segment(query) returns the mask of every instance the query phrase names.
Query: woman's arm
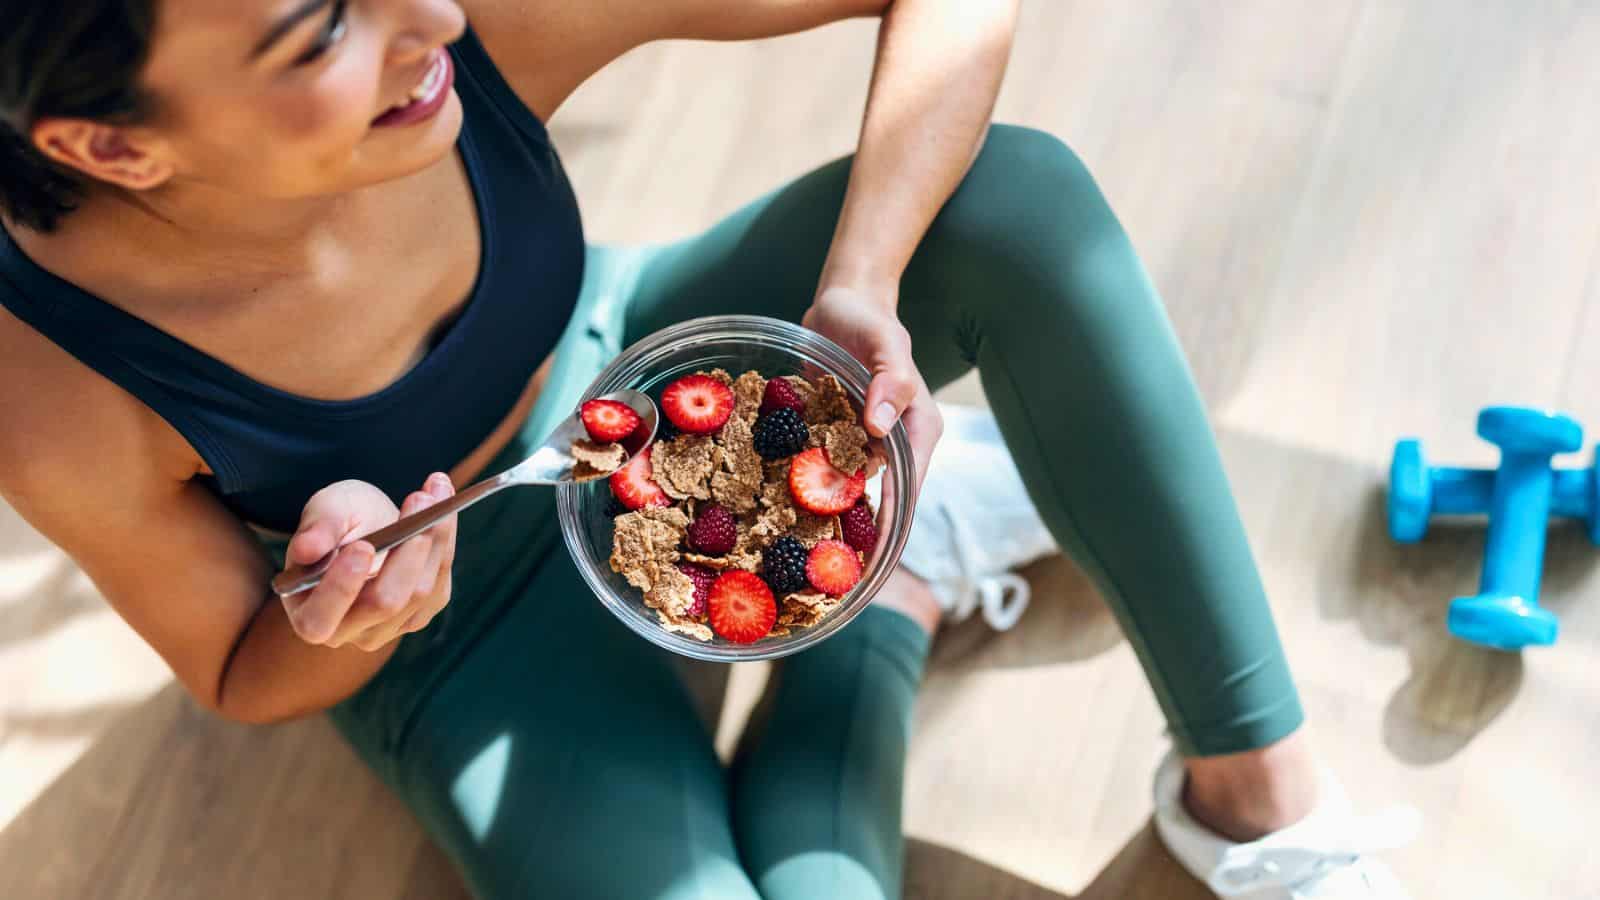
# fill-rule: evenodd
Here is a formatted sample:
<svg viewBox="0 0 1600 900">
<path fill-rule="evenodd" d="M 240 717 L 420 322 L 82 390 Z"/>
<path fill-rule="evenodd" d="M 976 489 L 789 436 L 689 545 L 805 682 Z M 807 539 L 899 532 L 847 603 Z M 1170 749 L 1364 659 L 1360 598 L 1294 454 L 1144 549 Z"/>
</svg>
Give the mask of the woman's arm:
<svg viewBox="0 0 1600 900">
<path fill-rule="evenodd" d="M 1008 61 L 1016 24 L 1018 0 L 895 0 L 885 14 L 860 140 L 842 211 L 820 288 L 842 285 L 869 290 L 873 299 L 894 307 L 897 282 L 934 217 L 955 190 L 981 146 Z"/>
<path fill-rule="evenodd" d="M 905 425 L 916 462 L 919 485 L 944 427 L 934 400 L 912 357 L 910 338 L 896 316 L 899 283 L 914 251 L 936 215 L 960 183 L 981 148 L 1010 53 L 1019 0 L 896 0 L 886 13 L 859 144 L 842 209 L 814 301 L 803 323 L 837 341 L 868 367 L 873 376 L 866 398 L 865 423 L 868 433 L 881 438 L 898 420 Z"/>
<path fill-rule="evenodd" d="M 276 721 L 322 709 L 344 699 L 367 681 L 392 653 L 392 639 L 369 653 L 353 643 L 339 648 L 307 642 L 306 632 L 323 624 L 299 615 L 292 623 L 284 605 L 269 593 L 272 563 L 252 534 L 207 491 L 194 482 L 192 453 L 177 434 L 138 403 L 24 329 L 0 309 L 0 358 L 8 361 L 0 381 L 0 407 L 7 415 L 0 433 L 0 494 L 23 518 L 65 552 L 83 569 L 113 608 L 166 662 L 197 703 L 230 718 L 251 722 Z M 363 590 L 367 585 L 364 571 L 351 585 Z M 347 606 L 340 624 L 361 612 Z M 384 570 L 396 563 L 393 551 Z"/>
<path fill-rule="evenodd" d="M 900 278 L 933 219 L 958 186 L 981 147 L 1006 68 L 1016 28 L 1020 0 L 742 0 L 681 0 L 680 10 L 694 8 L 699 16 L 685 15 L 675 36 L 732 39 L 788 33 L 845 17 L 881 14 L 883 19 L 863 124 L 842 209 L 806 325 L 838 341 L 874 373 L 866 399 L 866 427 L 881 438 L 900 419 L 906 426 L 917 461 L 919 482 L 943 428 L 937 408 L 913 361 L 908 337 L 896 314 Z"/>
</svg>

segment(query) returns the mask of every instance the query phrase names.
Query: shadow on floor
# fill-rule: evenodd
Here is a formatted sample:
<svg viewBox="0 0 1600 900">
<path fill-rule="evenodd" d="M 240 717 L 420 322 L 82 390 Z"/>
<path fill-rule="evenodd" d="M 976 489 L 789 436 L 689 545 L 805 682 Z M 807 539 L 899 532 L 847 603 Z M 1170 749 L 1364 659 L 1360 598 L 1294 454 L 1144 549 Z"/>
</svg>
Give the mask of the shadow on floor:
<svg viewBox="0 0 1600 900">
<path fill-rule="evenodd" d="M 1437 523 L 1420 543 L 1401 545 L 1389 538 L 1386 521 L 1386 486 L 1381 482 L 1370 484 L 1356 544 L 1356 583 L 1369 600 L 1360 620 L 1364 634 L 1374 641 L 1405 646 L 1411 675 L 1394 693 L 1384 711 L 1384 742 L 1397 758 L 1412 764 L 1433 765 L 1452 758 L 1503 713 L 1514 700 L 1524 679 L 1525 653 L 1499 651 L 1471 644 L 1450 634 L 1446 624 L 1450 602 L 1454 597 L 1477 594 L 1486 534 L 1482 520 Z M 1582 595 L 1600 560 L 1600 554 L 1573 523 L 1556 523 L 1549 529 L 1540 602 L 1558 614 Z"/>
<path fill-rule="evenodd" d="M 1066 557 L 1056 555 L 1036 562 L 1022 571 L 1032 589 L 1032 599 L 1021 621 L 1010 631 L 998 634 L 977 615 L 964 622 L 943 627 L 930 657 L 930 665 L 957 670 L 993 668 L 1020 668 L 1095 658 L 1122 643 L 1124 639 L 1116 620 L 1080 569 Z"/>
<path fill-rule="evenodd" d="M 1214 900 L 1212 893 L 1180 867 L 1160 841 L 1151 822 L 1146 824 L 1124 845 L 1082 892 L 1074 896 L 1053 890 L 946 846 L 915 838 L 908 839 L 905 900 L 1120 900 Z"/>
<path fill-rule="evenodd" d="M 407 810 L 365 769 L 322 718 L 262 729 L 229 723 L 202 711 L 176 686 L 170 686 L 113 721 L 84 753 L 0 831 L 0 897 L 33 900 L 152 898 L 179 900 L 223 897 L 251 900 L 279 897 L 450 898 L 455 895 L 431 888 L 419 894 L 415 885 L 449 884 L 455 879 L 439 856 L 429 848 Z"/>
<path fill-rule="evenodd" d="M 361 764 L 320 717 L 267 729 L 226 723 L 200 710 L 174 685 L 120 718 L 79 759 L 0 832 L 0 896 L 22 900 L 122 900 L 128 898 L 265 900 L 279 897 L 468 900 L 450 861 L 420 831 L 409 813 Z M 916 900 L 1070 900 L 1074 899 L 951 848 L 912 838 L 908 843 L 906 897 Z M 1147 824 L 1116 855 L 1076 900 L 1202 900 L 1209 895 L 1178 867 Z"/>
<path fill-rule="evenodd" d="M 1383 740 L 1393 756 L 1411 764 L 1430 765 L 1450 759 L 1501 716 L 1517 695 L 1523 679 L 1523 656 L 1474 646 L 1452 636 L 1444 624 L 1451 598 L 1477 593 L 1485 536 L 1483 520 L 1437 521 L 1420 544 L 1398 544 L 1387 531 L 1387 463 L 1339 457 L 1251 435 L 1224 432 L 1223 449 L 1276 606 L 1294 608 L 1308 603 L 1324 621 L 1352 624 L 1363 639 L 1380 646 L 1404 649 L 1410 671 L 1386 704 Z M 1558 613 L 1584 594 L 1597 570 L 1600 554 L 1571 523 L 1555 523 L 1548 535 L 1541 601 Z"/>
</svg>

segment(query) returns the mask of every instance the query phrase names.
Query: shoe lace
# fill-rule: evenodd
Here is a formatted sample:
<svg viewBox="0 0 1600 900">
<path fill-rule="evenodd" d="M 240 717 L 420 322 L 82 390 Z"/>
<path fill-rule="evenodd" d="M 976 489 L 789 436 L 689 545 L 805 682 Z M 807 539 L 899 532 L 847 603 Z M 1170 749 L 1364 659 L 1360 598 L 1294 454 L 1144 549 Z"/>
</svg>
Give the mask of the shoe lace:
<svg viewBox="0 0 1600 900">
<path fill-rule="evenodd" d="M 1420 815 L 1413 807 L 1392 807 L 1369 816 L 1352 818 L 1339 829 L 1328 829 L 1281 842 L 1271 839 L 1231 847 L 1208 879 L 1208 886 L 1221 897 L 1234 897 L 1269 887 L 1278 887 L 1299 891 L 1310 889 L 1336 871 L 1355 865 L 1363 856 L 1400 847 L 1414 839 L 1420 828 Z"/>
<path fill-rule="evenodd" d="M 946 611 L 953 621 L 962 621 L 980 609 L 987 623 L 997 631 L 1009 630 L 1019 621 L 1030 600 L 1032 590 L 1024 579 L 1012 572 L 985 573 L 980 570 L 973 555 L 977 540 L 963 520 L 946 512 L 944 518 L 950 524 L 959 576 L 949 587 L 949 603 Z"/>
</svg>

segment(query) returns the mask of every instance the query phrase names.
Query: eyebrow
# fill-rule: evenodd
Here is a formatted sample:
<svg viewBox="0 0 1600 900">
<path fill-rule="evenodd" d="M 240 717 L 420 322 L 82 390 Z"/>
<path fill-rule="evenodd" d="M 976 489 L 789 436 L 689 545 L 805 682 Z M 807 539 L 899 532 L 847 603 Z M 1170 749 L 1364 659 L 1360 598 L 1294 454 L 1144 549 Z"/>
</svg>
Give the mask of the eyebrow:
<svg viewBox="0 0 1600 900">
<path fill-rule="evenodd" d="M 253 60 L 259 57 L 304 21 L 330 5 L 333 0 L 307 0 L 296 9 L 273 25 L 266 35 L 253 47 L 249 58 Z"/>
</svg>

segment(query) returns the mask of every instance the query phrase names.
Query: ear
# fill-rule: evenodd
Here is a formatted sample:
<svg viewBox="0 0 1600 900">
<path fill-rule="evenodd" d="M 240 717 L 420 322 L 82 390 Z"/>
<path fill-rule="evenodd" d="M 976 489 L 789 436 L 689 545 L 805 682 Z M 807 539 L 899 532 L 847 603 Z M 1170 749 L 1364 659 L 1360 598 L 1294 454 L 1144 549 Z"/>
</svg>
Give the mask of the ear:
<svg viewBox="0 0 1600 900">
<path fill-rule="evenodd" d="M 82 172 L 98 180 L 133 190 L 147 190 L 160 186 L 173 176 L 173 166 L 155 148 L 133 137 L 127 128 L 86 120 L 57 118 L 38 121 L 32 131 L 32 139 L 38 150 L 57 163 Z"/>
</svg>

